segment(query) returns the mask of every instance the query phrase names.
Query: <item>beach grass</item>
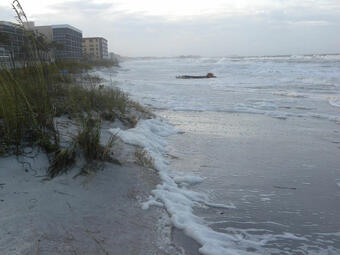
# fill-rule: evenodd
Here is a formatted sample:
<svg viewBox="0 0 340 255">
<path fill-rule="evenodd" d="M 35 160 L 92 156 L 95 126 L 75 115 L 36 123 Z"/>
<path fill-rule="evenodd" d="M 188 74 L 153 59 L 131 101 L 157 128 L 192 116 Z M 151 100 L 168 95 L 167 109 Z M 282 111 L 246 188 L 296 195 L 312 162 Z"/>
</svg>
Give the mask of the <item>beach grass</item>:
<svg viewBox="0 0 340 255">
<path fill-rule="evenodd" d="M 144 149 L 138 148 L 135 151 L 135 160 L 136 164 L 140 166 L 145 167 L 152 169 L 156 169 L 154 164 L 155 164 L 154 160 L 148 151 Z"/>
<path fill-rule="evenodd" d="M 94 60 L 72 61 L 58 60 L 54 62 L 47 58 L 49 48 L 47 43 L 30 31 L 25 31 L 25 57 L 19 66 L 13 61 L 10 67 L 4 65 L 0 70 L 0 155 L 20 155 L 24 153 L 24 148 L 28 146 L 43 148 L 50 156 L 51 165 L 48 172 L 51 178 L 66 171 L 68 167 L 74 163 L 76 151 L 81 151 L 87 161 L 100 160 L 109 160 L 108 151 L 115 139 L 111 138 L 106 146 L 100 145 L 101 129 L 102 120 L 108 120 L 113 121 L 118 119 L 131 127 L 136 125 L 137 121 L 136 117 L 128 115 L 128 107 L 137 111 L 147 112 L 143 107 L 129 99 L 128 95 L 117 88 L 106 87 L 102 84 L 102 80 L 99 76 L 90 75 L 88 71 L 95 67 L 111 67 L 118 64 L 111 61 L 104 60 L 92 61 Z M 66 116 L 77 124 L 79 133 L 74 135 L 74 141 L 69 148 L 63 148 L 60 144 L 60 138 L 55 119 L 62 116 Z M 17 19 L 23 24 L 26 16 L 17 0 L 13 6 L 18 16 Z"/>
</svg>

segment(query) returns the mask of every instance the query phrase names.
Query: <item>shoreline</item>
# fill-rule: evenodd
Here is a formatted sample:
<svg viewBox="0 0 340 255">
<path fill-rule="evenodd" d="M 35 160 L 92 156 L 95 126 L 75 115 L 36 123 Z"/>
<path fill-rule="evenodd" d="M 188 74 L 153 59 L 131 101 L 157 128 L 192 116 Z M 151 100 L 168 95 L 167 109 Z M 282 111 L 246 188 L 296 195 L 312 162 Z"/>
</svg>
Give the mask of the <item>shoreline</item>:
<svg viewBox="0 0 340 255">
<path fill-rule="evenodd" d="M 292 253 L 299 249 L 306 253 L 314 243 L 319 254 L 337 254 L 339 247 L 336 242 L 338 234 L 336 216 L 339 194 L 338 183 L 339 173 L 336 154 L 338 150 L 338 124 L 318 119 L 305 120 L 300 118 L 292 118 L 282 120 L 259 115 L 231 113 L 183 112 L 162 111 L 157 113 L 167 117 L 170 123 L 176 123 L 176 127 L 183 130 L 184 134 L 169 137 L 170 153 L 175 156 L 171 162 L 173 171 L 186 172 L 192 171 L 206 178 L 204 182 L 194 187 L 193 191 L 210 192 L 213 202 L 232 203 L 236 209 L 208 208 L 195 208 L 196 215 L 206 220 L 213 229 L 236 239 L 229 244 L 229 248 L 234 248 L 241 253 L 246 251 L 248 247 L 256 249 L 259 254 L 269 254 L 282 251 L 284 247 L 292 247 Z M 251 232 L 255 229 L 261 229 L 272 234 L 268 235 Z M 334 243 L 328 250 L 322 244 L 327 240 Z M 242 233 L 242 238 L 237 239 L 237 233 Z M 270 245 L 280 248 L 271 250 Z M 295 214 L 287 219 L 286 214 Z M 313 222 L 313 226 L 308 226 L 307 222 Z M 307 199 L 313 193 L 313 200 Z M 321 233 L 328 233 L 326 239 Z M 280 240 L 280 246 L 275 241 Z M 207 124 L 214 129 L 207 128 Z"/>
<path fill-rule="evenodd" d="M 148 200 L 152 191 L 161 183 L 160 175 L 156 170 L 136 164 L 136 151 L 138 147 L 127 143 L 118 138 L 110 149 L 109 156 L 122 164 L 119 165 L 103 161 L 95 161 L 89 164 L 81 153 L 77 152 L 75 164 L 65 173 L 49 178 L 47 172 L 49 165 L 48 155 L 43 150 L 36 147 L 30 148 L 23 148 L 23 153 L 18 156 L 0 156 L 0 224 L 4 227 L 0 228 L 0 250 L 6 254 L 77 254 L 186 254 L 199 254 L 196 242 L 187 237 L 180 231 L 175 231 L 168 214 L 164 208 L 153 206 L 147 210 L 142 209 L 143 203 Z M 71 120 L 65 117 L 59 117 L 54 119 L 60 133 L 60 140 L 62 147 L 68 147 L 77 132 L 77 125 Z M 116 129 L 123 131 L 131 129 L 123 119 L 113 121 L 102 121 L 100 143 L 104 147 L 115 133 L 111 130 Z M 156 121 L 156 116 L 133 108 L 130 117 L 136 115 L 143 121 L 148 114 Z"/>
</svg>

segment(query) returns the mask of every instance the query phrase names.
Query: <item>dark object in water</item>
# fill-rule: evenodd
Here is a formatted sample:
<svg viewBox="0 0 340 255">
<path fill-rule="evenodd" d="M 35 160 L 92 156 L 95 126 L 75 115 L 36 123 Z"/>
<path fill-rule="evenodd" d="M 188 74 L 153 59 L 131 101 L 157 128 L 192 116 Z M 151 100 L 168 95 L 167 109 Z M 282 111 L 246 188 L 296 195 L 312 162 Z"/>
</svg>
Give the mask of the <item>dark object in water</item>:
<svg viewBox="0 0 340 255">
<path fill-rule="evenodd" d="M 176 76 L 177 79 L 197 79 L 212 78 L 216 78 L 213 73 L 208 73 L 207 75 L 203 76 L 196 76 L 186 75 Z"/>
<path fill-rule="evenodd" d="M 288 189 L 295 190 L 298 188 L 293 187 L 289 187 L 279 186 L 273 186 L 274 188 L 281 189 Z"/>
</svg>

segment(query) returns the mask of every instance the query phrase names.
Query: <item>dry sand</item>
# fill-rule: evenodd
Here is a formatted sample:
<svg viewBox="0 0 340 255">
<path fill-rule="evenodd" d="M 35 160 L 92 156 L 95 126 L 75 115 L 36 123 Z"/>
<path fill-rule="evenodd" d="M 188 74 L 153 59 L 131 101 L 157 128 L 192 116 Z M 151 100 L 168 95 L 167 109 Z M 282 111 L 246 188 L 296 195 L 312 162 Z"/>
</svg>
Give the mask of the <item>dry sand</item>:
<svg viewBox="0 0 340 255">
<path fill-rule="evenodd" d="M 141 203 L 147 200 L 151 190 L 159 183 L 159 175 L 153 170 L 134 165 L 134 155 L 135 147 L 125 144 L 118 140 L 115 144 L 113 154 L 122 162 L 123 166 L 116 165 L 109 163 L 98 163 L 90 175 L 75 177 L 83 165 L 81 159 L 67 174 L 61 175 L 51 180 L 46 177 L 46 171 L 49 166 L 47 156 L 41 152 L 27 150 L 25 156 L 0 158 L 0 255 L 52 255 L 56 254 L 67 255 L 120 255 L 127 254 L 131 255 L 174 254 L 195 254 L 191 248 L 196 247 L 193 241 L 185 239 L 182 233 L 174 234 L 168 215 L 163 208 L 152 207 L 147 210 L 141 209 Z M 113 124 L 104 123 L 102 133 L 103 144 L 109 137 L 109 129 Z M 65 121 L 61 135 L 69 131 L 74 132 Z M 182 247 L 191 251 L 186 253 Z"/>
<path fill-rule="evenodd" d="M 44 179 L 48 159 L 41 153 L 34 160 L 21 157 L 20 161 L 30 162 L 31 166 L 23 165 L 14 157 L 1 159 L 0 176 L 0 254 L 4 255 L 27 254 L 121 254 L 180 254 L 180 249 L 171 242 L 171 228 L 167 215 L 163 209 L 159 208 L 141 209 L 140 202 L 148 196 L 149 192 L 158 183 L 158 176 L 150 170 L 130 164 L 123 166 L 104 164 L 102 169 L 88 176 L 80 176 L 75 179 L 72 177 L 78 172 L 74 170 L 51 180 Z"/>
</svg>

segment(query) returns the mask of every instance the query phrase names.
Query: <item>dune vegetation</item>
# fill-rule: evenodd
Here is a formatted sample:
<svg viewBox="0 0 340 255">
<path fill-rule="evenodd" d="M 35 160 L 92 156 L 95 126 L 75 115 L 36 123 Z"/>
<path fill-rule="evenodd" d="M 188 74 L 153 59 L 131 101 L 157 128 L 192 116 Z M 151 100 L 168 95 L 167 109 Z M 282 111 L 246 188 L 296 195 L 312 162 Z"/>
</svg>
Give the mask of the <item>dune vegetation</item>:
<svg viewBox="0 0 340 255">
<path fill-rule="evenodd" d="M 31 31 L 25 31 L 24 58 L 20 61 L 20 65 L 15 61 L 11 61 L 10 65 L 0 67 L 0 155 L 22 155 L 26 147 L 42 148 L 49 156 L 51 165 L 48 174 L 52 177 L 64 172 L 75 160 L 76 151 L 80 151 L 87 161 L 100 160 L 106 160 L 107 149 L 114 142 L 114 138 L 110 139 L 107 146 L 100 145 L 101 124 L 103 120 L 113 121 L 119 119 L 126 125 L 131 127 L 137 124 L 137 117 L 128 112 L 146 111 L 142 106 L 130 100 L 128 96 L 119 89 L 109 86 L 104 86 L 101 78 L 90 74 L 90 70 L 95 67 L 110 67 L 118 64 L 110 61 L 90 61 L 86 60 L 77 62 L 57 60 L 53 61 L 48 57 L 53 45 L 45 41 L 38 35 Z M 73 136 L 73 142 L 66 148 L 60 145 L 60 138 L 56 118 L 65 117 L 77 124 L 78 133 Z M 15 1 L 13 7 L 22 26 L 27 19 L 19 3 Z"/>
</svg>

